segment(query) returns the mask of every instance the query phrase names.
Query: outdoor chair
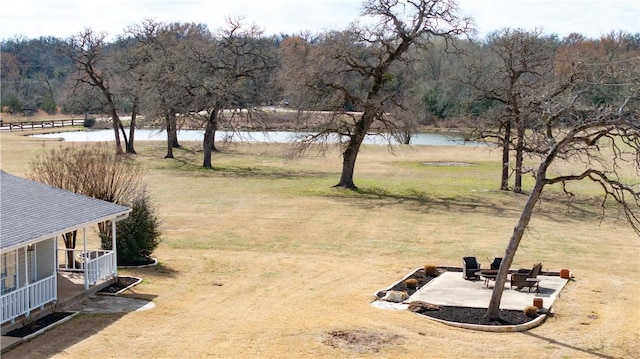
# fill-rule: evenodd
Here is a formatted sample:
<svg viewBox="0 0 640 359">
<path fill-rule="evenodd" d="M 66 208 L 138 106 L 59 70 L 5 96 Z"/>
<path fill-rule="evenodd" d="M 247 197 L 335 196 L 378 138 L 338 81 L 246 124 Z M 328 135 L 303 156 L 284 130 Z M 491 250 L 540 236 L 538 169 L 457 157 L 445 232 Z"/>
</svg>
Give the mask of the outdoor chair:
<svg viewBox="0 0 640 359">
<path fill-rule="evenodd" d="M 536 278 L 540 272 L 543 264 L 539 263 L 535 265 L 531 270 L 523 269 L 518 270 L 518 272 L 511 275 L 510 284 L 511 288 L 515 287 L 519 289 L 527 287 L 529 292 L 531 292 L 531 289 L 535 287 L 537 292 L 539 292 L 539 279 Z"/>
<path fill-rule="evenodd" d="M 478 262 L 476 257 L 463 257 L 463 278 L 468 280 L 469 279 L 479 279 L 479 275 L 475 274 L 480 270 L 480 263 Z"/>
<path fill-rule="evenodd" d="M 490 265 L 490 268 L 493 270 L 499 270 L 501 262 L 502 262 L 502 258 L 500 258 L 496 257 Z"/>
</svg>

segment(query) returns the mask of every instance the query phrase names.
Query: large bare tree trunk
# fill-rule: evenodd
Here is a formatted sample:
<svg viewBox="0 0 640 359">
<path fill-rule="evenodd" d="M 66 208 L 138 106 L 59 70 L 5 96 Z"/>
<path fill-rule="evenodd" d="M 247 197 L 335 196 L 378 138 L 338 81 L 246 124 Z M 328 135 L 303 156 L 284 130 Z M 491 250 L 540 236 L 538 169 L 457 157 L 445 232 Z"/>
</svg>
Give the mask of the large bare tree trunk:
<svg viewBox="0 0 640 359">
<path fill-rule="evenodd" d="M 516 252 L 533 213 L 535 206 L 541 195 L 546 182 L 546 172 L 555 155 L 555 150 L 541 163 L 537 172 L 535 185 L 532 192 L 529 196 L 516 226 L 511 237 L 503 258 L 496 280 L 496 281 L 485 317 L 489 320 L 499 320 L 500 304 L 509 269 L 513 262 Z"/>
<path fill-rule="evenodd" d="M 134 146 L 134 137 L 136 125 L 136 120 L 138 109 L 139 101 L 139 97 L 135 96 L 133 100 L 133 106 L 132 110 L 131 121 L 129 131 L 129 141 L 127 142 L 126 151 L 129 154 L 136 154 Z"/>
<path fill-rule="evenodd" d="M 355 165 L 360 146 L 353 137 L 352 137 L 343 153 L 343 163 L 341 177 L 339 183 L 333 187 L 342 187 L 350 189 L 358 189 L 353 180 L 353 176 L 355 168 Z"/>
<path fill-rule="evenodd" d="M 172 114 L 169 113 L 165 115 L 165 122 L 167 133 L 167 153 L 164 158 L 174 158 L 173 151 L 175 139 L 173 138 L 176 134 L 175 132 L 171 130 L 172 124 L 173 121 L 171 120 Z"/>
<path fill-rule="evenodd" d="M 63 234 L 63 239 L 65 244 L 65 248 L 68 249 L 75 249 L 77 237 L 77 231 L 78 230 L 74 231 Z M 74 251 L 66 251 L 67 261 L 67 265 L 72 265 L 75 269 L 75 264 Z"/>
<path fill-rule="evenodd" d="M 343 163 L 341 177 L 339 183 L 333 187 L 342 187 L 350 189 L 358 189 L 353 180 L 354 169 L 361 145 L 373 122 L 374 118 L 374 114 L 370 111 L 365 110 L 360 119 L 356 124 L 354 134 L 350 136 L 350 138 L 346 148 L 343 153 Z"/>
<path fill-rule="evenodd" d="M 516 155 L 515 178 L 513 193 L 523 193 L 522 186 L 523 164 L 524 143 L 525 139 L 525 130 L 524 121 L 520 120 L 517 125 L 517 134 Z"/>
<path fill-rule="evenodd" d="M 120 127 L 120 120 L 114 107 L 112 103 L 111 108 L 111 112 L 113 123 L 113 127 L 115 139 L 115 146 L 116 154 L 119 155 L 123 154 L 123 151 L 120 139 L 119 131 Z"/>
<path fill-rule="evenodd" d="M 502 146 L 502 166 L 501 181 L 500 190 L 507 191 L 509 187 L 508 183 L 509 173 L 510 151 L 511 129 L 511 121 L 507 120 L 504 125 L 504 136 Z"/>
<path fill-rule="evenodd" d="M 212 162 L 211 160 L 212 152 L 215 148 L 214 144 L 215 136 L 215 132 L 217 128 L 218 124 L 218 117 L 222 106 L 220 104 L 216 104 L 211 113 L 208 119 L 205 130 L 203 144 L 203 168 L 212 168 Z"/>
</svg>

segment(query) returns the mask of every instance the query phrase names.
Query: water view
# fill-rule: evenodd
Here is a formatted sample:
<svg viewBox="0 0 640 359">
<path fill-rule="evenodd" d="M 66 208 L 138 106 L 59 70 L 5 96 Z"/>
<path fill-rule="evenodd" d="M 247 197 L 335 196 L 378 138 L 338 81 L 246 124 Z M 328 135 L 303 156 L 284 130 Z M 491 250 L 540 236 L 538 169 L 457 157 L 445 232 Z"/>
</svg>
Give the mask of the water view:
<svg viewBox="0 0 640 359">
<path fill-rule="evenodd" d="M 235 141 L 259 143 L 263 142 L 282 143 L 290 142 L 305 133 L 301 133 L 282 131 L 269 131 L 265 132 L 255 131 L 230 132 L 224 131 L 218 131 L 216 134 L 216 141 L 222 141 L 232 139 Z M 75 131 L 33 135 L 30 137 L 47 138 L 59 138 L 69 142 L 91 142 L 114 141 L 113 129 L 106 129 L 104 130 Z M 442 146 L 465 145 L 475 145 L 476 143 L 469 142 L 465 143 L 463 138 L 452 135 L 437 133 L 419 133 L 412 137 L 411 144 L 416 145 L 433 145 Z M 135 141 L 166 141 L 166 131 L 160 130 L 138 129 L 135 133 Z M 182 130 L 178 132 L 178 141 L 202 141 L 204 137 L 204 131 L 200 130 Z M 387 140 L 383 136 L 377 135 L 370 135 L 365 139 L 365 143 L 372 144 L 386 144 Z M 397 140 L 391 143 L 398 144 Z"/>
</svg>

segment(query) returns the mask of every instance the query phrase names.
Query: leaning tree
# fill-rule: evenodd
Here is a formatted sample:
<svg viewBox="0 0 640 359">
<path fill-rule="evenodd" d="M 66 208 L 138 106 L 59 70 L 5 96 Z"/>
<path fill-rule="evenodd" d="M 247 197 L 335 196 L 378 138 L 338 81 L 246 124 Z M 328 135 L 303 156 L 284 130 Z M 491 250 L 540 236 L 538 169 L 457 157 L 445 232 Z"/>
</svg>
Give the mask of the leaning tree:
<svg viewBox="0 0 640 359">
<path fill-rule="evenodd" d="M 125 144 L 127 149 L 132 148 L 128 143 L 127 136 L 117 111 L 117 97 L 112 86 L 112 82 L 117 74 L 112 67 L 112 63 L 107 53 L 107 44 L 105 40 L 107 35 L 104 33 L 97 33 L 88 28 L 83 32 L 70 37 L 65 43 L 60 46 L 60 51 L 72 60 L 75 66 L 75 81 L 78 86 L 87 85 L 94 89 L 98 89 L 102 95 L 106 111 L 111 115 L 115 139 L 115 149 L 117 154 L 123 154 L 119 131 L 121 131 L 124 138 Z"/>
<path fill-rule="evenodd" d="M 459 16 L 456 2 L 452 0 L 366 0 L 362 8 L 362 14 L 370 25 L 352 24 L 346 31 L 331 31 L 316 39 L 294 43 L 283 60 L 282 76 L 285 80 L 285 91 L 292 100 L 292 104 L 304 109 L 328 111 L 331 115 L 313 116 L 314 121 L 321 119 L 323 123 L 314 123 L 317 133 L 305 137 L 298 142 L 298 149 L 304 150 L 314 143 L 325 141 L 337 135 L 344 139 L 342 174 L 337 186 L 352 189 L 357 188 L 353 180 L 356 160 L 365 136 L 372 131 L 386 132 L 394 127 L 388 114 L 397 101 L 403 70 L 409 66 L 408 50 L 421 47 L 436 38 L 452 39 L 456 36 L 464 34 L 469 30 L 470 20 Z"/>
<path fill-rule="evenodd" d="M 597 183 L 603 195 L 602 207 L 611 206 L 613 202 L 619 206 L 634 230 L 640 235 L 640 127 L 640 68 L 629 60 L 629 66 L 617 69 L 630 80 L 624 90 L 625 97 L 619 97 L 617 107 L 612 104 L 594 104 L 586 94 L 589 87 L 593 85 L 586 73 L 596 66 L 570 60 L 570 86 L 561 80 L 548 85 L 548 96 L 542 96 L 542 100 L 538 102 L 538 118 L 528 138 L 529 153 L 539 156 L 540 162 L 532 171 L 535 182 L 508 243 L 498 275 L 486 315 L 487 319 L 498 319 L 499 307 L 508 272 L 537 203 L 541 199 L 545 186 L 560 185 L 568 196 L 574 196 L 568 186 L 570 182 L 588 180 Z M 572 172 L 562 172 L 557 168 L 550 170 L 552 165 L 563 160 L 570 160 L 583 166 L 572 166 Z"/>
</svg>

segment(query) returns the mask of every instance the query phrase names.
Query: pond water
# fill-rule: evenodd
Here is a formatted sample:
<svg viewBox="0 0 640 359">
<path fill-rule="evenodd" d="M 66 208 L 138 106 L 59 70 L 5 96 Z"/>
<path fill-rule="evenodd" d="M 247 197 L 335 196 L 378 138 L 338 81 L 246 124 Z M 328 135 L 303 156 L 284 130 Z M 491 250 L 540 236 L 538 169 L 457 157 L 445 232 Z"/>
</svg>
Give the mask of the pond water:
<svg viewBox="0 0 640 359">
<path fill-rule="evenodd" d="M 283 143 L 291 142 L 298 136 L 304 135 L 304 133 L 289 132 L 283 131 L 269 131 L 265 132 L 253 131 L 232 132 L 220 131 L 216 131 L 216 141 L 223 141 L 226 139 L 232 139 L 236 141 L 253 142 L 258 143 L 262 142 Z M 69 142 L 89 142 L 114 141 L 114 134 L 112 129 L 106 129 L 104 130 L 94 130 L 63 132 L 33 135 L 30 137 L 47 138 L 59 138 Z M 411 144 L 416 145 L 434 145 L 443 146 L 466 145 L 476 145 L 476 143 L 468 142 L 466 144 L 462 138 L 451 135 L 439 133 L 417 133 L 412 137 Z M 135 133 L 135 141 L 166 141 L 166 130 L 137 129 Z M 202 141 L 204 137 L 204 131 L 200 130 L 179 130 L 178 135 L 178 141 Z M 368 135 L 365 140 L 365 143 L 372 144 L 386 144 L 387 140 L 383 136 L 377 135 Z M 393 141 L 391 142 L 397 145 L 397 142 Z"/>
</svg>

